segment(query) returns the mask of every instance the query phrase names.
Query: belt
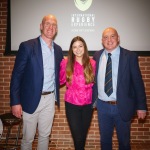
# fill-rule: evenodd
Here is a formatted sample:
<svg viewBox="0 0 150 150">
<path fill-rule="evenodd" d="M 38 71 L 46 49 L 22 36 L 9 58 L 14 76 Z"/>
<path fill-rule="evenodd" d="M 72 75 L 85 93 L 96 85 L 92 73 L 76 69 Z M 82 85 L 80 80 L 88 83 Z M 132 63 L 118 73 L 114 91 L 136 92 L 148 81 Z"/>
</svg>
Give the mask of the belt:
<svg viewBox="0 0 150 150">
<path fill-rule="evenodd" d="M 117 101 L 103 101 L 103 102 L 113 105 L 117 105 Z"/>
<path fill-rule="evenodd" d="M 48 92 L 44 92 L 40 95 L 46 95 L 54 93 L 54 91 L 50 91 Z"/>
</svg>

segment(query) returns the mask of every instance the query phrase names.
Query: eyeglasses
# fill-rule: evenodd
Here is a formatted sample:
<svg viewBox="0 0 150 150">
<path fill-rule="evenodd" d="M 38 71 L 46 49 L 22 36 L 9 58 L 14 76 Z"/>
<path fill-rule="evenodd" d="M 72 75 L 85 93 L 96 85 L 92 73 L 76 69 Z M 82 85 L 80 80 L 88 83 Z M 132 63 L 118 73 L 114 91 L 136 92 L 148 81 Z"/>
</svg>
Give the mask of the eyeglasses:
<svg viewBox="0 0 150 150">
<path fill-rule="evenodd" d="M 45 23 L 44 26 L 48 28 L 51 27 L 55 29 L 57 28 L 57 24 Z"/>
</svg>

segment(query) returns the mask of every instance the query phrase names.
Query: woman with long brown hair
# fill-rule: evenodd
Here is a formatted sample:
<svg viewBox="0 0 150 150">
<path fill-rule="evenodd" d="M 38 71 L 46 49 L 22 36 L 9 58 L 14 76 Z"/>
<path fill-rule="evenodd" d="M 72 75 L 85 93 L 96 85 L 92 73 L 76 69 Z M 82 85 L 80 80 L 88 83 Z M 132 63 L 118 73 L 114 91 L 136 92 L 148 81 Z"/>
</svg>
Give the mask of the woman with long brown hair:
<svg viewBox="0 0 150 150">
<path fill-rule="evenodd" d="M 63 59 L 61 63 L 60 70 L 60 83 L 62 84 L 66 83 L 66 87 L 67 87 L 65 95 L 65 105 L 66 115 L 72 135 L 74 142 L 75 150 L 84 150 L 86 139 L 87 134 L 90 124 L 92 116 L 92 111 L 93 113 L 91 102 L 92 104 L 92 88 L 94 80 L 95 68 L 95 61 L 89 57 L 88 52 L 87 46 L 85 41 L 82 37 L 78 36 L 73 38 L 70 44 L 70 46 L 67 59 Z"/>
</svg>

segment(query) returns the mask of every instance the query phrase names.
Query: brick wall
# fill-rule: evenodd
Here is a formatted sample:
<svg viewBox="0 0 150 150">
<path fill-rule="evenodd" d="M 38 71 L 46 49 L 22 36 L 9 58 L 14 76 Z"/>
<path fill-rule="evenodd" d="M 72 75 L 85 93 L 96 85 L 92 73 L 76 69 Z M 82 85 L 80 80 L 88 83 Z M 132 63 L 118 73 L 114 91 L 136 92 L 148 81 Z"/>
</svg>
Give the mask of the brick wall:
<svg viewBox="0 0 150 150">
<path fill-rule="evenodd" d="M 0 114 L 11 111 L 10 110 L 9 101 L 9 90 L 11 74 L 13 68 L 15 57 L 16 56 L 5 56 L 3 55 L 5 48 L 6 40 L 6 36 L 7 14 L 7 0 L 1 0 L 0 3 Z M 145 121 L 138 121 L 136 116 L 134 117 L 132 121 L 131 134 L 131 142 L 145 141 L 150 142 L 150 56 L 146 57 L 139 57 L 139 61 L 140 67 L 144 81 L 146 89 L 147 100 L 148 108 L 147 117 Z M 69 128 L 66 120 L 64 108 L 64 103 L 63 96 L 64 98 L 65 87 L 61 87 L 60 91 L 61 97 L 61 105 L 60 109 L 56 108 L 56 112 L 52 131 L 51 138 L 51 142 L 50 147 L 53 147 L 53 149 L 67 149 L 72 148 L 73 144 Z M 92 120 L 91 125 L 87 139 L 86 147 L 88 150 L 93 149 L 91 150 L 99 149 L 100 145 L 99 144 L 99 134 L 97 116 L 97 111 L 95 110 L 93 115 L 93 119 Z M 114 141 L 114 147 L 117 147 L 117 141 L 116 134 L 114 131 L 113 143 Z M 35 140 L 35 144 L 36 146 L 36 142 Z"/>
</svg>

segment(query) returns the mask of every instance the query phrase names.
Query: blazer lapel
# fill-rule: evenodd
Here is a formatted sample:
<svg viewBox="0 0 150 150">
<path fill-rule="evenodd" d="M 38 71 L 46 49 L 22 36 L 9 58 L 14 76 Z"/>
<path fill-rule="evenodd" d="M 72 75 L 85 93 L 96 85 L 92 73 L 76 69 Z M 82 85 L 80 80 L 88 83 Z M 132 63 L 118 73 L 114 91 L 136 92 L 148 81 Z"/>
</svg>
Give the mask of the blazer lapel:
<svg viewBox="0 0 150 150">
<path fill-rule="evenodd" d="M 57 53 L 57 49 L 54 42 L 54 62 L 55 68 L 55 72 L 58 72 L 56 71 L 57 69 L 57 62 L 59 61 L 56 60 L 58 55 L 60 54 Z"/>
<path fill-rule="evenodd" d="M 95 82 L 97 82 L 97 78 L 99 65 L 100 58 L 102 53 L 103 53 L 104 49 L 102 50 L 100 50 L 98 54 L 95 56 L 96 60 L 96 74 L 95 72 L 96 75 Z"/>
<path fill-rule="evenodd" d="M 127 60 L 127 55 L 123 48 L 120 47 L 120 52 L 119 65 L 118 74 L 117 87 L 118 88 L 123 75 L 124 75 L 125 71 L 124 73 L 125 70 L 125 66 L 126 67 L 128 60 L 127 62 L 128 58 Z"/>
<path fill-rule="evenodd" d="M 40 40 L 38 37 L 36 42 L 37 42 L 35 45 L 35 50 L 37 54 L 36 57 L 37 55 L 37 60 L 39 64 L 39 66 L 43 73 L 43 64 L 42 51 L 41 47 Z"/>
</svg>

